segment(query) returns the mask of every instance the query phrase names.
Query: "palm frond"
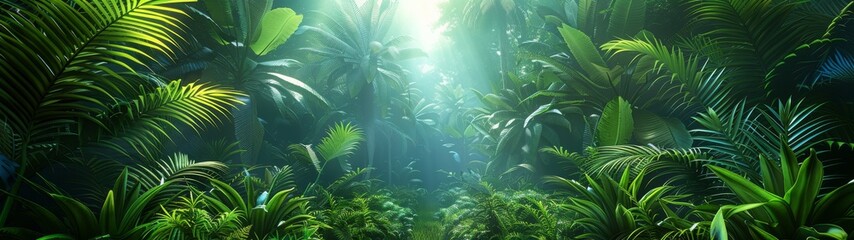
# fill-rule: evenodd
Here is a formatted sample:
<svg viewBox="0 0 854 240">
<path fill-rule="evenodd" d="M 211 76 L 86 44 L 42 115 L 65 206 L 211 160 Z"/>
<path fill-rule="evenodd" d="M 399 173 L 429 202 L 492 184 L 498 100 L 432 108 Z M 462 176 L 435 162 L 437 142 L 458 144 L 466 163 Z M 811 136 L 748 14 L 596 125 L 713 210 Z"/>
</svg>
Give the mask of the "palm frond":
<svg viewBox="0 0 854 240">
<path fill-rule="evenodd" d="M 766 137 L 762 138 L 753 138 L 754 146 L 766 149 L 765 156 L 770 156 L 781 148 L 781 144 L 786 144 L 798 155 L 806 153 L 808 149 L 829 139 L 822 139 L 826 133 L 836 128 L 834 121 L 827 116 L 818 111 L 824 105 L 820 104 L 805 104 L 803 100 L 795 102 L 790 98 L 786 101 L 778 101 L 776 106 L 770 105 L 760 112 L 763 120 L 752 126 L 753 132 L 757 135 Z M 783 138 L 784 142 L 781 143 L 779 138 Z"/>
<path fill-rule="evenodd" d="M 253 95 L 250 95 L 238 98 L 243 104 L 232 110 L 231 114 L 234 126 L 234 135 L 240 149 L 245 150 L 240 153 L 241 164 L 252 164 L 257 160 L 264 142 L 265 130 L 259 119 L 258 107 L 257 107 L 259 99 Z"/>
<path fill-rule="evenodd" d="M 786 24 L 791 14 L 803 1 L 743 0 L 693 0 L 689 10 L 695 20 L 694 24 L 700 29 L 708 29 L 704 35 L 710 37 L 713 42 L 719 46 L 725 60 L 723 67 L 730 69 L 728 73 L 732 90 L 740 97 L 764 96 L 764 79 L 774 66 L 798 46 L 811 40 L 807 30 L 803 24 L 798 23 Z M 757 99 L 748 99 L 752 101 Z"/>
<path fill-rule="evenodd" d="M 364 139 L 362 131 L 353 125 L 349 124 L 339 123 L 328 130 L 327 136 L 321 139 L 321 143 L 317 145 L 317 152 L 322 156 L 325 161 L 329 161 L 337 158 L 351 155 L 358 148 L 358 144 Z"/>
<path fill-rule="evenodd" d="M 241 103 L 238 99 L 242 94 L 230 89 L 213 85 L 192 83 L 182 86 L 180 81 L 172 81 L 167 85 L 144 94 L 129 102 L 117 105 L 109 112 L 100 115 L 100 119 L 110 126 L 111 132 L 107 132 L 107 138 L 95 145 L 104 146 L 126 156 L 137 154 L 144 156 L 158 156 L 158 148 L 173 140 L 169 132 L 175 132 L 185 134 L 187 129 L 181 129 L 188 126 L 194 133 L 199 134 L 205 126 L 220 124 L 224 121 L 223 117 L 228 115 L 228 110 Z"/>
<path fill-rule="evenodd" d="M 834 128 L 833 122 L 826 116 L 817 111 L 823 105 L 802 105 L 803 101 L 793 102 L 791 99 L 787 101 L 778 101 L 776 105 L 759 106 L 747 108 L 744 102 L 738 103 L 726 113 L 718 114 L 716 110 L 711 109 L 694 118 L 703 128 L 692 130 L 695 135 L 695 139 L 703 143 L 701 148 L 707 151 L 717 159 L 727 159 L 731 161 L 715 161 L 713 165 L 723 166 L 745 173 L 752 179 L 758 179 L 760 166 L 756 159 L 761 155 L 768 156 L 776 156 L 782 143 L 790 145 L 796 154 L 802 154 L 814 145 L 825 141 L 825 133 Z"/>
<path fill-rule="evenodd" d="M 3 154 L 10 158 L 14 152 L 15 153 L 17 146 L 21 140 L 19 135 L 15 134 L 11 128 L 4 120 L 0 119 L 0 154 Z"/>
<path fill-rule="evenodd" d="M 138 66 L 143 65 L 141 59 L 153 59 L 152 53 L 171 55 L 175 46 L 183 40 L 177 32 L 183 25 L 179 19 L 170 15 L 182 12 L 170 5 L 188 2 L 192 0 L 167 0 L 157 1 L 135 0 L 111 0 L 77 1 L 73 5 L 60 1 L 36 0 L 23 3 L 25 8 L 3 7 L 0 55 L 7 60 L 0 64 L 0 78 L 5 79 L 0 87 L 0 113 L 15 132 L 25 137 L 25 144 L 48 142 L 56 135 L 55 131 L 42 131 L 66 124 L 78 118 L 95 120 L 87 114 L 104 107 L 100 97 L 111 98 L 122 94 L 115 91 L 128 82 L 117 71 L 134 71 L 132 64 Z"/>
<path fill-rule="evenodd" d="M 292 167 L 285 165 L 280 168 L 278 167 L 273 167 L 272 170 L 269 168 L 265 169 L 264 184 L 268 187 L 267 190 L 269 192 L 276 192 L 283 191 L 287 189 L 295 188 L 294 172 Z"/>
<path fill-rule="evenodd" d="M 235 156 L 237 156 L 244 151 L 238 148 L 239 143 L 235 141 L 234 142 L 226 140 L 225 138 L 217 139 L 216 140 L 206 141 L 196 150 L 198 155 L 194 155 L 196 158 L 206 160 L 214 160 L 222 162 L 226 162 L 230 160 Z"/>
<path fill-rule="evenodd" d="M 648 169 L 653 163 L 657 165 L 666 162 L 677 164 L 694 165 L 698 168 L 703 168 L 700 164 L 694 163 L 694 160 L 706 158 L 700 149 L 696 148 L 684 149 L 663 149 L 653 146 L 623 145 L 598 147 L 596 153 L 585 162 L 585 169 L 590 169 L 593 174 L 599 175 L 603 174 L 612 176 L 620 173 L 626 169 L 631 169 L 634 174 L 637 174 L 644 170 L 649 173 L 652 173 L 654 169 Z"/>
<path fill-rule="evenodd" d="M 677 47 L 667 47 L 660 40 L 649 34 L 645 34 L 640 38 L 621 40 L 615 40 L 602 45 L 602 49 L 608 51 L 615 56 L 621 53 L 635 54 L 633 61 L 640 61 L 646 58 L 651 58 L 655 64 L 645 74 L 663 75 L 663 78 L 654 78 L 654 81 L 668 81 L 668 85 L 679 85 L 679 94 L 671 94 L 676 97 L 685 96 L 676 100 L 688 104 L 676 105 L 687 109 L 675 110 L 673 112 L 688 112 L 693 113 L 702 108 L 712 108 L 719 109 L 729 107 L 730 91 L 729 86 L 723 84 L 722 72 L 717 70 L 709 72 L 698 56 L 690 56 Z"/>
<path fill-rule="evenodd" d="M 854 57 L 844 55 L 841 51 L 837 51 L 835 55 L 825 61 L 821 66 L 819 70 L 820 76 L 835 80 L 848 81 L 854 81 Z"/>
<path fill-rule="evenodd" d="M 288 147 L 292 156 L 297 157 L 297 160 L 301 160 L 314 167 L 314 169 L 319 175 L 323 169 L 324 164 L 321 161 L 311 144 L 293 144 Z"/>
<path fill-rule="evenodd" d="M 327 191 L 333 194 L 341 194 L 343 190 L 345 192 L 356 190 L 358 187 L 362 187 L 366 186 L 367 182 L 357 180 L 360 176 L 369 173 L 370 169 L 363 168 L 359 168 L 342 176 L 337 179 L 326 188 L 326 192 Z"/>
<path fill-rule="evenodd" d="M 200 186 L 206 184 L 208 179 L 212 178 L 216 178 L 225 174 L 227 167 L 224 163 L 214 161 L 198 162 L 190 159 L 188 155 L 181 153 L 176 153 L 166 159 L 146 164 L 141 164 L 134 167 L 130 167 L 130 171 L 138 180 L 145 190 L 155 186 L 160 185 L 168 181 L 179 183 L 184 182 L 189 185 Z"/>
</svg>

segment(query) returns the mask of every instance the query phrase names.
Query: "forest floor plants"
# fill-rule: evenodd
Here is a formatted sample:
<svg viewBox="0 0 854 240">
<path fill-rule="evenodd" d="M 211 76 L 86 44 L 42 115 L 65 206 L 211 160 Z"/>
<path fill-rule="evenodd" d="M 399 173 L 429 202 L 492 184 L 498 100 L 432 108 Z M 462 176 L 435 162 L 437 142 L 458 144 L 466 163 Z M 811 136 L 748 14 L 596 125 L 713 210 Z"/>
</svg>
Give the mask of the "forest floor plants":
<svg viewBox="0 0 854 240">
<path fill-rule="evenodd" d="M 829 192 L 820 195 L 824 174 L 823 163 L 816 157 L 816 153 L 813 149 L 807 158 L 799 164 L 796 155 L 784 140 L 780 152 L 780 165 L 764 156 L 760 156 L 761 172 L 761 184 L 756 183 L 727 169 L 715 166 L 708 166 L 726 185 L 736 196 L 740 204 L 722 206 L 717 212 L 711 224 L 713 239 L 727 239 L 731 236 L 742 236 L 754 239 L 776 239 L 780 238 L 799 239 L 847 239 L 849 231 L 854 227 L 851 222 L 854 200 L 851 196 L 854 191 L 854 185 L 850 182 Z"/>
</svg>

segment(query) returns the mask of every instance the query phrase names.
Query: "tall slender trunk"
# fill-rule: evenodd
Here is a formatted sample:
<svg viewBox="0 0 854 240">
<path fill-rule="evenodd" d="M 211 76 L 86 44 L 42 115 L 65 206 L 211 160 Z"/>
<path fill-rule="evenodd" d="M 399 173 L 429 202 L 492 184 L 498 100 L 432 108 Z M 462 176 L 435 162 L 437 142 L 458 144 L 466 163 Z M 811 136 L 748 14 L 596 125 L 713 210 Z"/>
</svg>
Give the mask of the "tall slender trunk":
<svg viewBox="0 0 854 240">
<path fill-rule="evenodd" d="M 375 125 L 377 108 L 377 104 L 375 98 L 375 88 L 373 83 L 364 87 L 360 92 L 358 98 L 359 98 L 359 102 L 364 108 L 364 112 L 363 112 L 360 120 L 364 126 L 366 136 L 367 164 L 367 168 L 373 168 L 374 164 L 374 158 L 376 147 L 376 129 Z M 365 175 L 366 179 L 369 179 L 371 175 L 371 171 L 368 171 Z"/>
<path fill-rule="evenodd" d="M 372 123 L 368 125 L 370 126 L 366 126 L 366 137 L 368 161 L 367 167 L 372 169 L 374 162 L 374 154 L 376 146 L 375 137 L 375 129 Z M 365 173 L 365 177 L 366 179 L 370 179 L 371 174 L 372 170 L 371 172 L 370 170 Z"/>
</svg>

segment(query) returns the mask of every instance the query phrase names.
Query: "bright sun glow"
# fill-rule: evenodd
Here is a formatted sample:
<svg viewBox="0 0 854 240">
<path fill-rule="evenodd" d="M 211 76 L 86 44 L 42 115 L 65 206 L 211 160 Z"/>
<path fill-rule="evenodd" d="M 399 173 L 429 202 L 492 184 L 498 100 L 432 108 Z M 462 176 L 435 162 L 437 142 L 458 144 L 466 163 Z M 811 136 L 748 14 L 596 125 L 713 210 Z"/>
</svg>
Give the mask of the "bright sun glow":
<svg viewBox="0 0 854 240">
<path fill-rule="evenodd" d="M 392 28 L 402 32 L 400 33 L 406 35 L 413 37 L 416 41 L 414 47 L 418 47 L 428 53 L 432 52 L 440 42 L 445 28 L 436 25 L 441 15 L 440 3 L 441 4 L 449 0 L 399 0 L 398 12 L 396 14 L 396 19 L 393 25 L 397 25 Z M 361 5 L 367 0 L 356 0 L 357 4 Z"/>
<path fill-rule="evenodd" d="M 399 11 L 397 16 L 400 22 L 397 24 L 403 24 L 410 33 L 406 33 L 417 40 L 417 46 L 426 52 L 432 52 L 442 37 L 442 33 L 444 29 L 437 26 L 437 22 L 441 16 L 441 10 L 438 5 L 448 0 L 400 0 Z"/>
</svg>

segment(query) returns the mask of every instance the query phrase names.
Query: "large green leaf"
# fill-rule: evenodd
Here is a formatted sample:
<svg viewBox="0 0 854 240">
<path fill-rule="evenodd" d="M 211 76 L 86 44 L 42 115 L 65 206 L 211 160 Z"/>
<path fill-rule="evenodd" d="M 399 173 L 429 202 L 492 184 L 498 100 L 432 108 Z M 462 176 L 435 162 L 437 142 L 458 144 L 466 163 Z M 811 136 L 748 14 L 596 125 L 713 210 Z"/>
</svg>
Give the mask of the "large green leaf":
<svg viewBox="0 0 854 240">
<path fill-rule="evenodd" d="M 552 104 L 550 103 L 551 104 L 547 104 L 539 106 L 538 109 L 533 112 L 526 117 L 524 121 L 523 127 L 528 127 L 530 122 L 535 118 L 548 112 L 552 112 Z M 553 110 L 556 114 L 560 114 L 562 115 L 559 110 L 555 109 Z"/>
<path fill-rule="evenodd" d="M 613 36 L 618 37 L 633 36 L 645 27 L 646 0 L 614 0 L 611 5 L 611 13 L 608 28 L 608 32 Z"/>
<path fill-rule="evenodd" d="M 578 0 L 578 5 L 577 28 L 580 29 L 587 30 L 592 29 L 595 25 L 595 18 L 599 15 L 596 11 L 596 7 L 597 1 L 595 0 Z"/>
<path fill-rule="evenodd" d="M 729 205 L 723 206 L 718 210 L 713 219 L 711 223 L 710 230 L 710 236 L 712 240 L 728 240 L 728 235 L 726 227 L 726 219 L 735 214 L 753 209 L 764 205 L 764 203 L 750 203 L 752 204 L 734 205 Z"/>
<path fill-rule="evenodd" d="M 799 169 L 797 156 L 788 144 L 782 144 L 780 151 L 781 172 L 783 177 L 783 189 L 787 191 L 791 188 L 797 180 Z M 781 136 L 781 141 L 785 142 L 785 141 Z"/>
<path fill-rule="evenodd" d="M 765 189 L 774 194 L 779 196 L 784 195 L 786 190 L 783 185 L 783 177 L 779 166 L 775 165 L 775 163 L 770 160 L 763 155 L 760 155 L 760 172 L 762 176 L 762 183 Z"/>
<path fill-rule="evenodd" d="M 251 232 L 256 236 L 263 236 L 265 239 L 278 230 L 291 230 L 303 226 L 299 224 L 314 218 L 310 215 L 302 214 L 303 210 L 309 199 L 309 198 L 298 196 L 292 196 L 294 189 L 288 189 L 275 193 L 264 207 L 257 207 L 250 210 L 248 218 L 249 222 L 252 226 Z"/>
<path fill-rule="evenodd" d="M 210 18 L 215 23 L 221 28 L 235 27 L 234 11 L 233 0 L 205 0 L 204 3 Z"/>
<path fill-rule="evenodd" d="M 848 239 L 848 233 L 841 227 L 837 225 L 831 224 L 818 224 L 811 227 L 800 227 L 798 230 L 798 239 L 824 239 L 843 240 Z"/>
<path fill-rule="evenodd" d="M 849 206 L 848 209 L 850 210 L 852 205 L 854 207 L 854 183 L 850 182 L 826 194 L 816 202 L 810 217 L 811 221 L 816 222 L 826 222 L 838 219 L 844 218 L 850 211 L 840 211 L 839 206 Z"/>
<path fill-rule="evenodd" d="M 116 215 L 116 207 L 113 190 L 108 192 L 107 196 L 104 201 L 101 209 L 99 214 L 99 221 L 101 229 L 110 232 L 116 232 L 119 226 L 116 226 L 120 223 L 118 218 Z"/>
<path fill-rule="evenodd" d="M 783 199 L 778 196 L 771 193 L 753 183 L 749 180 L 735 173 L 720 167 L 709 165 L 708 167 L 728 186 L 743 203 L 762 203 L 772 201 L 783 201 Z"/>
<path fill-rule="evenodd" d="M 215 25 L 215 31 L 212 31 L 215 39 L 226 45 L 222 40 L 247 42 L 256 39 L 260 36 L 259 26 L 263 17 L 269 12 L 273 2 L 272 0 L 235 1 L 233 0 L 211 0 L 209 1 L 204 1 L 210 21 Z"/>
<path fill-rule="evenodd" d="M 71 226 L 72 231 L 75 231 L 76 236 L 89 237 L 95 237 L 99 231 L 97 229 L 99 225 L 92 211 L 82 203 L 70 197 L 57 194 L 50 194 L 50 197 L 56 201 L 62 211 L 68 219 Z"/>
<path fill-rule="evenodd" d="M 633 115 L 634 123 L 634 137 L 637 142 L 644 145 L 649 144 L 669 148 L 689 148 L 693 145 L 693 140 L 690 134 L 682 122 L 674 118 L 664 118 L 650 112 L 641 110 L 635 110 Z"/>
<path fill-rule="evenodd" d="M 632 114 L 631 104 L 621 97 L 617 98 L 612 100 L 604 107 L 602 115 L 597 126 L 597 130 L 596 134 L 598 146 L 608 146 L 628 143 L 631 138 L 634 127 L 634 122 Z"/>
<path fill-rule="evenodd" d="M 260 32 L 257 40 L 251 43 L 250 47 L 257 55 L 262 56 L 267 54 L 286 42 L 295 31 L 296 31 L 303 19 L 303 16 L 298 14 L 289 8 L 277 8 L 265 14 L 261 20 L 258 31 Z"/>
<path fill-rule="evenodd" d="M 292 77 L 283 74 L 272 72 L 268 72 L 267 74 L 272 77 L 272 78 L 265 82 L 273 87 L 275 87 L 288 92 L 292 96 L 299 101 L 306 97 L 306 96 L 315 101 L 322 104 L 324 107 L 328 107 L 329 103 L 324 97 L 313 88 L 304 82 Z"/>
<path fill-rule="evenodd" d="M 484 95 L 481 101 L 490 108 L 494 110 L 511 110 L 515 108 L 508 104 L 509 99 L 505 98 L 505 97 L 490 93 L 491 94 Z"/>
<path fill-rule="evenodd" d="M 314 150 L 310 144 L 293 144 L 289 146 L 289 150 L 294 154 L 296 154 L 301 157 L 301 159 L 310 163 L 314 167 L 316 171 L 320 174 L 322 170 L 322 166 L 319 158 Z"/>
<path fill-rule="evenodd" d="M 605 87 L 610 86 L 609 80 L 618 76 L 616 75 L 612 75 L 609 70 L 597 47 L 593 43 L 590 38 L 584 32 L 565 24 L 564 24 L 558 29 L 572 55 L 577 63 L 587 74 L 593 84 L 599 87 Z"/>
<path fill-rule="evenodd" d="M 792 187 L 785 194 L 784 199 L 789 203 L 797 222 L 798 226 L 802 226 L 806 224 L 810 213 L 812 212 L 814 201 L 820 190 L 824 174 L 822 164 L 817 158 L 814 149 L 809 156 L 802 164 L 798 172 L 797 179 Z"/>
<path fill-rule="evenodd" d="M 211 192 L 213 196 L 203 195 L 206 199 L 210 200 L 209 202 L 213 204 L 212 207 L 216 208 L 220 211 L 228 211 L 233 209 L 237 209 L 246 212 L 251 208 L 236 189 L 230 185 L 221 181 L 215 179 L 211 179 L 211 184 L 214 191 Z"/>
</svg>

